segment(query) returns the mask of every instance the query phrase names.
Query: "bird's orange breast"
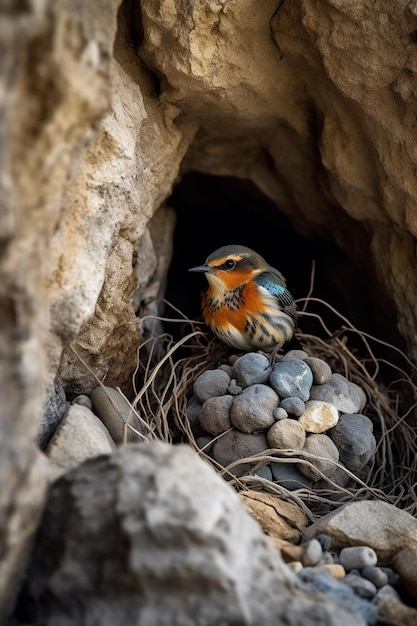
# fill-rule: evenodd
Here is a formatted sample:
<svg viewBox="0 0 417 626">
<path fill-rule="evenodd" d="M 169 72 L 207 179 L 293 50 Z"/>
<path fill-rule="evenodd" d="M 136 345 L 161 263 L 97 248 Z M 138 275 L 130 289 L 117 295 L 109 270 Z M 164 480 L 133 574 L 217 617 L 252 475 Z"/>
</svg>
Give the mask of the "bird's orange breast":
<svg viewBox="0 0 417 626">
<path fill-rule="evenodd" d="M 204 296 L 202 304 L 203 314 L 206 321 L 210 326 L 225 329 L 231 325 L 243 334 L 248 315 L 253 316 L 260 312 L 265 312 L 266 308 L 256 286 L 253 282 L 248 282 L 243 287 L 236 295 L 234 299 L 230 298 L 222 300 L 217 298 L 216 290 L 210 287 Z M 212 305 L 215 300 L 216 306 Z"/>
</svg>

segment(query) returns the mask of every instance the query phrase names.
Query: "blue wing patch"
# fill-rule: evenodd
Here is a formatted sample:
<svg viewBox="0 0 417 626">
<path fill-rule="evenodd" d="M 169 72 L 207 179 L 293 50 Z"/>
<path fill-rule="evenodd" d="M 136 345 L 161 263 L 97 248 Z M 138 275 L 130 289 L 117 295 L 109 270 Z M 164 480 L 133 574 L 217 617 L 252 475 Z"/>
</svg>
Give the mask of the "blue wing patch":
<svg viewBox="0 0 417 626">
<path fill-rule="evenodd" d="M 279 302 L 282 307 L 294 307 L 294 301 L 290 292 L 286 289 L 285 285 L 284 278 L 280 279 L 280 274 L 275 274 L 271 272 L 262 272 L 253 279 L 255 283 L 269 291 L 272 295 L 276 296 Z M 281 280 L 284 282 L 284 284 L 281 284 Z"/>
</svg>

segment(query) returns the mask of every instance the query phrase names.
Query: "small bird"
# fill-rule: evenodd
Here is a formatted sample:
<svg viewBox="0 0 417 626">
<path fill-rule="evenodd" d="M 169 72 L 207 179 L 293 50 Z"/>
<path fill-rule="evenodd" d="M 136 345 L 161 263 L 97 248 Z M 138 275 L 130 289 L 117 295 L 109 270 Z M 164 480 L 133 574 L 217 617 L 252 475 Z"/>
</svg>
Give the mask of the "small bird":
<svg viewBox="0 0 417 626">
<path fill-rule="evenodd" d="M 298 317 L 295 303 L 291 294 L 287 289 L 284 277 L 278 270 L 268 264 L 263 257 L 250 248 L 239 245 L 226 245 L 210 254 L 203 265 L 193 267 L 188 271 L 204 273 L 208 281 L 208 288 L 202 295 L 202 311 L 205 321 L 217 337 L 227 344 L 242 351 L 278 349 L 292 338 L 297 322 Z"/>
</svg>

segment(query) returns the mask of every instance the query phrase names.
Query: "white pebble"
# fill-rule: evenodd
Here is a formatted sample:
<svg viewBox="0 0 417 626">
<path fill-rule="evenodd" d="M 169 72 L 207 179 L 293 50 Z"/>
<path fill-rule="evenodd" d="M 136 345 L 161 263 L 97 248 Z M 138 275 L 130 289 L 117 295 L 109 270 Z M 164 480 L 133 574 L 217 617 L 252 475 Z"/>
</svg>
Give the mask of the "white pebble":
<svg viewBox="0 0 417 626">
<path fill-rule="evenodd" d="M 375 566 L 377 563 L 377 556 L 374 550 L 367 546 L 356 546 L 352 547 L 347 547 L 342 549 L 339 555 L 340 562 L 348 572 L 353 569 L 360 570 L 368 566 Z"/>
</svg>

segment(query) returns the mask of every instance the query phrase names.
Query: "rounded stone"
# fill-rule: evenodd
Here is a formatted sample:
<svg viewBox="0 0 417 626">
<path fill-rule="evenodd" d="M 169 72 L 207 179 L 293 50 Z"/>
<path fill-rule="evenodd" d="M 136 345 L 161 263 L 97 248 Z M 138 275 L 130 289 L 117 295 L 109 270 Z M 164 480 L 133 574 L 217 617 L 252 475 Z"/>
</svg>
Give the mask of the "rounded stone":
<svg viewBox="0 0 417 626">
<path fill-rule="evenodd" d="M 284 409 L 289 415 L 293 415 L 299 417 L 305 410 L 305 403 L 302 399 L 298 397 L 294 397 L 290 396 L 281 400 L 280 407 Z"/>
<path fill-rule="evenodd" d="M 346 572 L 344 568 L 340 564 L 332 563 L 325 563 L 317 566 L 317 568 L 330 574 L 334 578 L 338 580 L 344 579 Z"/>
<path fill-rule="evenodd" d="M 332 371 L 330 367 L 326 362 L 319 358 L 315 357 L 308 357 L 304 359 L 304 360 L 310 368 L 312 372 L 313 376 L 313 380 L 314 384 L 318 385 L 326 383 L 331 377 Z"/>
<path fill-rule="evenodd" d="M 214 441 L 214 437 L 212 436 L 205 435 L 203 436 L 197 437 L 196 442 L 199 449 L 203 451 L 208 455 L 209 455 L 213 446 Z"/>
<path fill-rule="evenodd" d="M 310 488 L 313 484 L 312 480 L 301 474 L 297 467 L 297 463 L 279 462 L 270 462 L 273 480 L 290 491 L 306 488 Z"/>
<path fill-rule="evenodd" d="M 345 576 L 343 582 L 353 589 L 357 595 L 365 599 L 370 600 L 377 594 L 377 589 L 374 584 L 370 581 L 357 574 L 350 573 Z"/>
<path fill-rule="evenodd" d="M 304 475 L 314 481 L 319 480 L 322 476 L 315 470 L 319 470 L 325 477 L 330 478 L 335 472 L 337 468 L 336 464 L 339 459 L 339 453 L 337 448 L 331 439 L 327 435 L 321 434 L 312 434 L 305 439 L 304 451 L 313 457 L 307 459 L 311 465 L 303 463 L 298 464 L 299 471 Z"/>
<path fill-rule="evenodd" d="M 267 480 L 272 481 L 272 472 L 270 467 L 269 464 L 265 464 L 260 467 L 254 471 L 254 475 L 259 476 L 259 477 Z"/>
<path fill-rule="evenodd" d="M 105 425 L 109 432 L 114 442 L 118 445 L 124 442 L 125 433 L 127 438 L 127 442 L 143 441 L 143 438 L 134 431 L 137 431 L 146 437 L 149 433 L 148 429 L 133 411 L 131 406 L 127 400 L 119 393 L 117 389 L 111 387 L 100 385 L 93 389 L 90 394 L 94 411 Z M 126 421 L 133 428 L 125 428 Z"/>
<path fill-rule="evenodd" d="M 267 382 L 272 370 L 268 358 L 261 354 L 253 352 L 250 352 L 238 358 L 233 365 L 233 371 L 231 377 L 236 379 L 237 384 L 241 386 L 243 389 L 257 383 L 265 383 Z"/>
<path fill-rule="evenodd" d="M 330 550 L 332 544 L 332 540 L 330 536 L 325 534 L 319 534 L 316 538 L 321 544 L 322 545 L 322 549 L 326 552 Z"/>
<path fill-rule="evenodd" d="M 392 565 L 399 577 L 401 583 L 411 596 L 415 599 L 417 599 L 417 547 L 408 546 L 396 554 L 392 561 Z"/>
<path fill-rule="evenodd" d="M 388 584 L 389 581 L 387 573 L 383 571 L 380 567 L 372 566 L 367 566 L 362 569 L 361 575 L 365 578 L 369 580 L 378 588 L 380 588 Z"/>
<path fill-rule="evenodd" d="M 297 360 L 304 360 L 309 357 L 308 353 L 302 350 L 298 350 L 294 349 L 295 350 L 289 350 L 286 354 L 282 356 L 281 361 L 286 362 L 284 361 Z"/>
<path fill-rule="evenodd" d="M 321 544 L 317 539 L 313 539 L 306 543 L 303 547 L 302 562 L 305 567 L 311 567 L 317 565 L 320 561 L 322 557 L 323 553 Z"/>
<path fill-rule="evenodd" d="M 208 370 L 202 373 L 195 381 L 193 385 L 193 392 L 197 399 L 203 404 L 208 398 L 216 396 L 226 395 L 232 378 L 223 370 L 217 369 L 215 370 Z"/>
<path fill-rule="evenodd" d="M 360 570 L 368 566 L 375 566 L 377 563 L 377 554 L 373 549 L 367 546 L 353 546 L 344 548 L 340 551 L 339 558 L 340 562 L 348 572 L 353 569 Z"/>
<path fill-rule="evenodd" d="M 230 415 L 230 411 L 233 401 L 233 396 L 229 395 L 208 398 L 203 404 L 198 417 L 199 422 L 203 429 L 210 434 L 215 436 L 220 434 L 231 428 Z"/>
<path fill-rule="evenodd" d="M 87 407 L 88 409 L 92 410 L 93 406 L 92 402 L 89 396 L 88 396 L 84 394 L 80 394 L 73 399 L 71 403 L 73 405 L 75 404 Z"/>
<path fill-rule="evenodd" d="M 288 418 L 288 414 L 286 410 L 285 409 L 281 407 L 278 407 L 274 410 L 273 415 L 275 420 L 281 420 L 286 419 Z"/>
<path fill-rule="evenodd" d="M 372 432 L 373 428 L 372 421 L 367 417 L 361 414 L 342 414 L 339 419 L 338 423 L 330 430 L 328 434 L 338 448 L 341 462 L 352 472 L 357 472 L 363 469 L 368 462 L 372 459 L 375 454 L 376 448 L 376 440 Z"/>
<path fill-rule="evenodd" d="M 282 419 L 271 426 L 267 433 L 267 440 L 270 447 L 278 449 L 285 449 L 302 450 L 305 442 L 306 434 L 303 428 L 297 421 L 290 419 Z"/>
<path fill-rule="evenodd" d="M 253 434 L 249 434 L 241 432 L 233 428 L 231 431 L 225 433 L 217 439 L 213 446 L 211 455 L 222 467 L 226 467 L 230 464 L 239 459 L 250 457 L 254 455 L 259 454 L 268 449 L 268 445 L 265 433 Z M 252 463 L 243 463 L 236 466 L 229 471 L 236 476 L 241 476 L 249 471 L 253 465 Z"/>
<path fill-rule="evenodd" d="M 311 388 L 310 395 L 310 400 L 320 400 L 332 404 L 342 413 L 356 413 L 360 412 L 363 402 L 363 396 L 358 390 L 358 386 L 350 382 L 343 375 L 335 373 L 331 375 L 330 379 L 324 384 L 320 385 L 316 385 Z"/>
<path fill-rule="evenodd" d="M 271 387 L 261 384 L 255 384 L 243 390 L 241 394 L 235 397 L 233 404 L 230 411 L 230 420 L 233 427 L 244 433 L 252 433 L 268 429 L 275 421 L 274 412 L 278 405 L 279 399 L 276 393 Z"/>
<path fill-rule="evenodd" d="M 317 433 L 322 433 L 333 427 L 338 423 L 339 417 L 338 410 L 331 404 L 327 402 L 312 400 L 306 402 L 304 413 L 299 417 L 298 422 L 306 432 Z"/>
<path fill-rule="evenodd" d="M 313 376 L 310 368 L 304 361 L 297 359 L 279 362 L 275 365 L 269 378 L 269 382 L 278 394 L 281 399 L 289 397 L 298 397 L 304 401 L 308 400 L 313 380 Z"/>
<path fill-rule="evenodd" d="M 194 396 L 193 396 L 188 403 L 186 409 L 186 414 L 189 421 L 191 429 L 196 436 L 205 435 L 206 431 L 202 427 L 199 421 L 199 416 L 202 407 L 202 403 Z"/>
</svg>

